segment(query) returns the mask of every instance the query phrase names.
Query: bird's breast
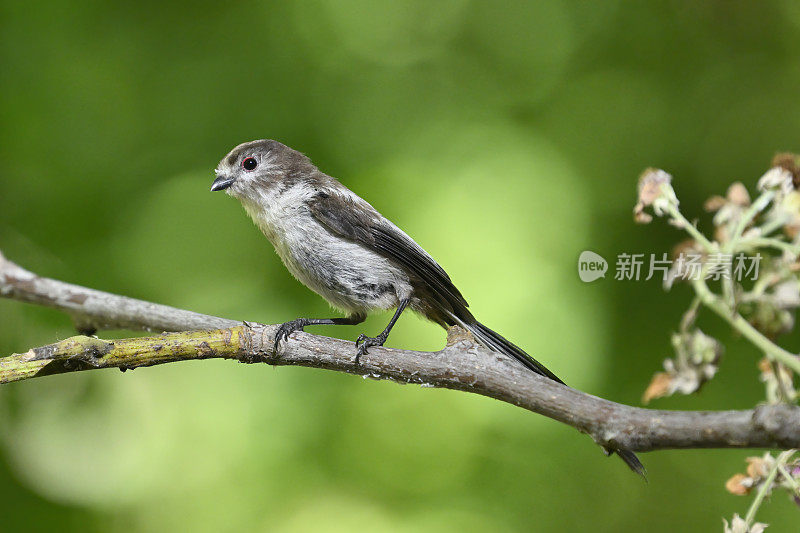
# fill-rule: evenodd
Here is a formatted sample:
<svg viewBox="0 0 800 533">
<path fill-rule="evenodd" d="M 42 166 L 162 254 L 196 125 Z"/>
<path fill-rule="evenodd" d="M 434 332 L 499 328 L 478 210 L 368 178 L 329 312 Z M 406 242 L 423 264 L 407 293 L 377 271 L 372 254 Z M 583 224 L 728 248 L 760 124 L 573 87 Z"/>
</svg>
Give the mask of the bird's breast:
<svg viewBox="0 0 800 533">
<path fill-rule="evenodd" d="M 274 202 L 267 208 L 247 208 L 248 213 L 271 243 L 287 268 L 299 281 L 323 297 L 334 307 L 350 312 L 358 312 L 396 307 L 400 300 L 409 297 L 412 289 L 407 275 L 389 260 L 367 247 L 334 234 L 311 215 L 303 202 Z"/>
</svg>

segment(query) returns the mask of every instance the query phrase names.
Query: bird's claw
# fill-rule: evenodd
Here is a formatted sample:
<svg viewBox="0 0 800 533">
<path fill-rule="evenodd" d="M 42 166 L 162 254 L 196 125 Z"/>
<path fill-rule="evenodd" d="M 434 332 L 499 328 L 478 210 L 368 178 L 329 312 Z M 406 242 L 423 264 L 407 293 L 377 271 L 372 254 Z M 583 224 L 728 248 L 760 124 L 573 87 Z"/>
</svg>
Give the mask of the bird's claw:
<svg viewBox="0 0 800 533">
<path fill-rule="evenodd" d="M 358 348 L 355 359 L 355 363 L 358 364 L 361 356 L 367 354 L 369 348 L 373 346 L 383 346 L 386 340 L 386 336 L 380 335 L 377 337 L 369 337 L 361 333 L 355 342 L 357 348 Z"/>
<path fill-rule="evenodd" d="M 276 331 L 273 349 L 276 354 L 278 352 L 280 341 L 287 341 L 290 334 L 296 331 L 303 331 L 303 329 L 308 323 L 303 319 L 296 319 L 291 321 L 281 324 Z"/>
</svg>

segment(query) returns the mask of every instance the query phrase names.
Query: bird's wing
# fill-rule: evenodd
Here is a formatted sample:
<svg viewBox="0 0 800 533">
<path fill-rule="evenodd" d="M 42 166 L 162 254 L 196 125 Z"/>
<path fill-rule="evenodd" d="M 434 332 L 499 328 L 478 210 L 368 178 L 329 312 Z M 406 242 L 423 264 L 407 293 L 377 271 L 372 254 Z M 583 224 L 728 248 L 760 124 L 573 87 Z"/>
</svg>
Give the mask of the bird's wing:
<svg viewBox="0 0 800 533">
<path fill-rule="evenodd" d="M 520 348 L 497 333 L 477 321 L 467 308 L 468 304 L 442 268 L 416 243 L 401 230 L 383 217 L 366 202 L 354 195 L 320 193 L 307 204 L 312 216 L 330 231 L 339 236 L 362 245 L 397 263 L 421 281 L 432 297 L 426 302 L 437 312 L 431 318 L 443 325 L 459 325 L 469 330 L 483 344 L 491 349 L 515 358 L 532 371 L 563 384 L 563 382 L 543 365 Z"/>
<path fill-rule="evenodd" d="M 395 262 L 420 279 L 437 298 L 448 303 L 451 311 L 457 312 L 466 311 L 467 303 L 442 267 L 414 241 L 400 229 L 380 215 L 371 205 L 354 195 L 320 193 L 308 203 L 308 207 L 313 217 L 335 234 L 364 246 Z"/>
</svg>

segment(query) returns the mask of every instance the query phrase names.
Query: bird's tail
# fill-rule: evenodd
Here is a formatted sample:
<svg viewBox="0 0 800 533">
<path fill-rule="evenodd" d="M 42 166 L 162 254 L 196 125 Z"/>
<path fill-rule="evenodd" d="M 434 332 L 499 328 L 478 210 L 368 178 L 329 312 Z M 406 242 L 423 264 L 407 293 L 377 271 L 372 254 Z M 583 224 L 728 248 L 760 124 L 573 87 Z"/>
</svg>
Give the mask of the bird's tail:
<svg viewBox="0 0 800 533">
<path fill-rule="evenodd" d="M 478 341 L 493 350 L 512 357 L 534 372 L 564 385 L 564 382 L 543 365 L 513 343 L 494 331 L 480 323 L 476 320 L 470 323 L 458 320 L 459 324 L 469 330 Z M 606 450 L 610 453 L 616 453 L 627 465 L 631 470 L 646 479 L 644 466 L 633 452 L 622 449 Z"/>
<path fill-rule="evenodd" d="M 613 450 L 626 464 L 632 471 L 638 474 L 647 480 L 645 468 L 636 455 L 636 454 L 628 450 Z"/>
<path fill-rule="evenodd" d="M 534 372 L 564 385 L 564 382 L 543 365 L 513 343 L 498 333 L 478 322 L 474 321 L 473 323 L 463 323 L 464 327 L 471 332 L 477 340 L 492 350 L 499 352 L 512 357 Z"/>
</svg>

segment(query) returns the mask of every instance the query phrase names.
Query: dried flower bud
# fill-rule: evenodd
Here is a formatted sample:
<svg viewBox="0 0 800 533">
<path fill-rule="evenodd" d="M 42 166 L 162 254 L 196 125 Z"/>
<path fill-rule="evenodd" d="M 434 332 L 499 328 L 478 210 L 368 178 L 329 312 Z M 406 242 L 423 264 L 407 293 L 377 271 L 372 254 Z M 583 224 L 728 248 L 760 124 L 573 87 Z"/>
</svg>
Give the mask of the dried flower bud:
<svg viewBox="0 0 800 533">
<path fill-rule="evenodd" d="M 793 239 L 800 229 L 800 193 L 797 191 L 791 191 L 787 194 L 781 193 L 772 201 L 772 206 L 767 212 L 763 214 L 762 223 L 773 228 L 783 228 L 784 233 Z"/>
<path fill-rule="evenodd" d="M 751 200 L 748 192 L 745 186 L 740 182 L 734 182 L 729 188 L 726 196 L 729 202 L 742 207 L 749 206 Z"/>
<path fill-rule="evenodd" d="M 681 281 L 697 279 L 701 276 L 703 262 L 705 258 L 705 251 L 697 242 L 692 239 L 687 239 L 680 242 L 672 249 L 671 254 L 673 260 L 671 266 L 663 280 L 663 285 L 665 290 L 669 290 L 676 281 Z"/>
<path fill-rule="evenodd" d="M 774 339 L 783 334 L 790 332 L 794 326 L 794 318 L 792 313 L 778 307 L 768 300 L 763 298 L 753 303 L 748 310 L 743 310 L 743 314 L 746 314 L 749 321 L 753 327 L 770 339 Z"/>
<path fill-rule="evenodd" d="M 729 187 L 725 198 L 715 197 L 717 199 L 713 203 L 715 214 L 713 218 L 713 223 L 715 227 L 715 239 L 721 243 L 727 242 L 740 223 L 741 219 L 750 203 L 750 197 L 745 186 L 738 182 L 736 182 Z"/>
<path fill-rule="evenodd" d="M 800 155 L 789 153 L 777 153 L 772 160 L 771 166 L 776 167 L 780 167 L 791 173 L 793 177 L 793 183 L 796 188 L 800 188 Z"/>
<path fill-rule="evenodd" d="M 780 335 L 792 331 L 795 324 L 795 311 L 800 305 L 800 284 L 796 278 L 792 277 L 775 285 L 765 292 L 757 299 L 747 304 L 742 306 L 742 313 L 753 326 L 769 338 L 775 338 Z M 784 262 L 773 263 L 776 269 L 789 268 Z"/>
<path fill-rule="evenodd" d="M 672 343 L 676 353 L 674 358 L 664 360 L 663 365 L 665 372 L 655 374 L 643 396 L 643 401 L 647 402 L 655 398 L 671 395 L 677 392 L 688 394 L 695 392 L 706 382 L 713 378 L 718 369 L 718 364 L 722 354 L 722 345 L 715 339 L 706 335 L 697 328 L 689 332 L 674 334 L 672 338 Z"/>
<path fill-rule="evenodd" d="M 769 170 L 759 179 L 757 187 L 760 191 L 773 190 L 779 191 L 784 194 L 788 194 L 793 188 L 793 177 L 790 172 L 780 167 L 774 167 Z"/>
<path fill-rule="evenodd" d="M 732 494 L 737 495 L 746 495 L 764 483 L 771 472 L 777 468 L 777 461 L 769 453 L 765 453 L 762 457 L 749 457 L 746 459 L 748 464 L 747 470 L 747 474 L 738 473 L 728 479 L 725 485 L 726 490 Z M 789 488 L 791 491 L 791 485 L 787 480 L 781 485 L 777 482 L 766 487 L 762 486 L 760 490 L 766 489 L 766 494 L 770 494 L 775 487 Z M 726 523 L 726 531 L 748 531 L 747 529 L 741 530 L 728 528 Z M 736 515 L 731 526 L 738 524 Z M 763 528 L 759 530 L 763 532 Z"/>
<path fill-rule="evenodd" d="M 797 398 L 797 393 L 794 386 L 794 377 L 792 372 L 782 364 L 770 362 L 768 358 L 764 357 L 759 361 L 758 366 L 760 373 L 759 380 L 765 384 L 767 401 L 771 404 L 776 404 L 788 402 L 794 402 Z"/>
<path fill-rule="evenodd" d="M 718 210 L 724 206 L 727 202 L 726 198 L 718 195 L 715 195 L 706 200 L 704 204 L 704 209 L 709 212 L 714 212 Z"/>
<path fill-rule="evenodd" d="M 638 186 L 638 200 L 645 206 L 652 205 L 663 194 L 662 185 L 670 185 L 671 181 L 671 176 L 663 170 L 654 168 L 648 168 L 640 175 Z"/>
<path fill-rule="evenodd" d="M 652 216 L 644 212 L 645 207 L 652 206 L 654 212 L 657 216 L 661 216 L 670 205 L 677 206 L 679 202 L 671 185 L 671 181 L 672 177 L 664 171 L 659 169 L 650 168 L 645 170 L 639 178 L 638 189 L 638 201 L 634 208 L 634 218 L 637 223 L 647 223 L 652 220 Z"/>
<path fill-rule="evenodd" d="M 768 464 L 766 459 L 761 457 L 747 457 L 746 460 L 748 464 L 747 470 L 747 475 L 757 483 L 767 476 L 770 467 Z"/>
<path fill-rule="evenodd" d="M 670 395 L 671 394 L 673 382 L 673 378 L 671 374 L 664 372 L 656 372 L 653 376 L 649 385 L 643 394 L 642 399 L 643 403 L 648 404 L 651 400 Z"/>
<path fill-rule="evenodd" d="M 740 496 L 747 495 L 752 490 L 753 486 L 752 480 L 744 474 L 738 473 L 728 479 L 725 485 L 726 490 L 732 494 Z"/>
<path fill-rule="evenodd" d="M 693 333 L 688 336 L 688 346 L 689 354 L 693 362 L 697 364 L 710 363 L 714 364 L 718 362 L 722 352 L 722 345 L 715 339 L 705 334 L 697 328 Z"/>
<path fill-rule="evenodd" d="M 723 518 L 724 526 L 724 533 L 763 533 L 763 532 L 767 526 L 767 524 L 757 522 L 748 528 L 747 522 L 737 514 L 734 514 L 730 524 L 725 520 Z"/>
</svg>

